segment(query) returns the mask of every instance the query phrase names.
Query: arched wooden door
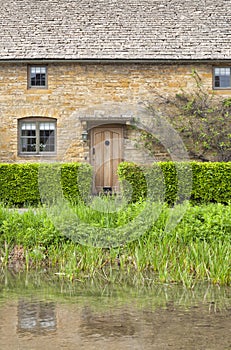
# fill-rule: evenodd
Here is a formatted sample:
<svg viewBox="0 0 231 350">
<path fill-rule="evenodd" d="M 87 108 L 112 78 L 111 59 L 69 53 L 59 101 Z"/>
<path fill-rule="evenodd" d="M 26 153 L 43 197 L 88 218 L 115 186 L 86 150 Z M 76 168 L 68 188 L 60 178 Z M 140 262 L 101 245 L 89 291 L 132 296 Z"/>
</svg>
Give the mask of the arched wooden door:
<svg viewBox="0 0 231 350">
<path fill-rule="evenodd" d="M 105 126 L 95 127 L 91 132 L 91 163 L 94 169 L 94 180 L 93 193 L 99 193 L 105 191 L 114 192 L 118 192 L 119 188 L 117 172 L 118 165 L 122 160 L 123 128 L 119 125 L 103 125 Z"/>
</svg>

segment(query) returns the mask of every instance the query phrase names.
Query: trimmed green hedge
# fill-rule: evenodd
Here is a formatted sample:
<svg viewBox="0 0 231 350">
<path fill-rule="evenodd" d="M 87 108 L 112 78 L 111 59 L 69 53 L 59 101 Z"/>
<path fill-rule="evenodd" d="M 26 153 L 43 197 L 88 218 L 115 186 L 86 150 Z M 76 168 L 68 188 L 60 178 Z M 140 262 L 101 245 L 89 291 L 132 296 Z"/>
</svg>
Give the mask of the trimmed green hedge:
<svg viewBox="0 0 231 350">
<path fill-rule="evenodd" d="M 43 202 L 49 200 L 55 201 L 59 196 L 63 196 L 73 202 L 77 202 L 81 196 L 91 191 L 92 170 L 89 164 L 73 163 L 53 163 L 47 164 L 43 163 L 37 164 L 38 163 L 7 164 L 0 164 L 0 202 L 4 204 L 19 206 L 37 205 Z"/>
<path fill-rule="evenodd" d="M 221 203 L 227 203 L 231 201 L 231 162 L 205 162 L 207 163 L 194 162 L 161 162 L 155 163 L 150 167 L 142 167 L 132 163 L 123 162 L 119 166 L 118 170 L 120 179 L 124 182 L 123 189 L 124 192 L 128 191 L 129 187 L 132 187 L 132 200 L 137 201 L 141 198 L 149 196 L 150 189 L 159 187 L 162 192 L 165 200 L 170 206 L 177 202 L 181 202 L 185 199 L 189 198 L 193 204 L 214 202 Z M 160 183 L 162 183 L 162 188 L 160 188 Z"/>
<path fill-rule="evenodd" d="M 118 172 L 120 178 L 123 182 L 122 186 L 125 193 L 130 193 L 132 201 L 137 201 L 148 196 L 152 198 L 163 199 L 171 206 L 178 201 L 180 202 L 189 197 L 193 204 L 214 202 L 223 203 L 227 203 L 231 201 L 231 162 L 221 163 L 212 163 L 190 162 L 186 163 L 162 162 L 155 163 L 150 167 L 142 167 L 132 163 L 122 162 L 119 166 Z M 0 164 L 0 202 L 4 204 L 19 206 L 37 205 L 47 200 L 54 201 L 61 196 L 63 196 L 76 204 L 80 197 L 84 197 L 91 192 L 92 170 L 89 164 L 73 163 L 56 163 L 46 164 L 42 163 L 6 164 Z"/>
</svg>

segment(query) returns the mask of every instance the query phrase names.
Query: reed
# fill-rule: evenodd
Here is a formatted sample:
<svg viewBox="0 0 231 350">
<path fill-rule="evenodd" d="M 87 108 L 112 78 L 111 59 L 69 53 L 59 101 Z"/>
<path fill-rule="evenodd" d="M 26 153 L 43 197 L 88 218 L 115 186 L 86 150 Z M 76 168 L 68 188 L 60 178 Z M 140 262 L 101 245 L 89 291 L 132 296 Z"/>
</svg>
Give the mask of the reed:
<svg viewBox="0 0 231 350">
<path fill-rule="evenodd" d="M 84 281 L 90 279 L 101 279 L 108 283 L 148 284 L 163 283 L 180 283 L 189 289 L 203 281 L 207 281 L 212 284 L 225 285 L 231 284 L 231 205 L 211 204 L 200 206 L 188 207 L 183 218 L 172 231 L 164 231 L 165 225 L 171 209 L 164 206 L 158 219 L 145 233 L 135 240 L 116 247 L 99 248 L 76 243 L 64 235 L 54 226 L 45 209 L 41 208 L 36 211 L 32 208 L 23 214 L 0 206 L 0 253 L 2 266 L 9 265 L 21 270 L 29 270 L 38 269 L 42 267 L 70 280 L 76 280 Z M 82 203 L 77 206 L 75 210 L 79 217 L 90 225 L 101 227 L 118 227 L 130 223 L 143 209 L 144 203 L 139 203 L 127 205 L 124 210 L 112 211 L 112 204 L 106 209 L 97 212 L 94 208 L 90 208 Z M 25 253 L 20 255 L 21 263 L 17 265 L 17 249 Z"/>
</svg>

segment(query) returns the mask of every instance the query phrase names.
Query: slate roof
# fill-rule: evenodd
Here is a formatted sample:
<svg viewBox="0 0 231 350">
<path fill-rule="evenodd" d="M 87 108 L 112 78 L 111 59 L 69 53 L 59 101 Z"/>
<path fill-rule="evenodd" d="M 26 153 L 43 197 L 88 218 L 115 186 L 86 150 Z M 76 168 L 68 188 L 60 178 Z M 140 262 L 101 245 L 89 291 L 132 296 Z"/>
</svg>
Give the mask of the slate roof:
<svg viewBox="0 0 231 350">
<path fill-rule="evenodd" d="M 17 59 L 100 59 L 132 59 L 137 60 L 141 59 L 164 60 L 200 60 L 204 59 L 221 60 L 231 59 L 231 0 L 2 0 L 0 8 L 0 60 Z"/>
</svg>

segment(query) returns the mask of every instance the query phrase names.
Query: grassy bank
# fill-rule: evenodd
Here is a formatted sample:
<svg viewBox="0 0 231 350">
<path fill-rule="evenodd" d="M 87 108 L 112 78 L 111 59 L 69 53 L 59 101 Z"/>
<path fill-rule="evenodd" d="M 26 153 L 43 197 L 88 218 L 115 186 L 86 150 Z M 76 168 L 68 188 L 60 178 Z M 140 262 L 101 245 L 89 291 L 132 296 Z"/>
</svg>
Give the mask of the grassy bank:
<svg viewBox="0 0 231 350">
<path fill-rule="evenodd" d="M 23 213 L 0 207 L 0 265 L 9 267 L 15 271 L 38 269 L 49 269 L 58 275 L 70 279 L 86 280 L 92 278 L 100 278 L 109 283 L 121 283 L 125 282 L 136 283 L 181 283 L 187 287 L 191 287 L 201 281 L 208 281 L 215 284 L 230 285 L 231 279 L 231 205 L 211 204 L 188 208 L 183 218 L 173 230 L 166 232 L 164 228 L 171 209 L 164 207 L 158 219 L 148 231 L 135 240 L 116 247 L 108 248 L 98 248 L 76 243 L 61 232 L 53 223 L 43 208 L 37 210 L 35 213 L 33 209 Z M 102 227 L 112 228 L 122 226 L 134 220 L 141 210 L 143 205 L 137 203 L 126 207 L 126 210 L 121 210 L 105 213 L 105 210 L 100 212 L 81 206 L 76 209 L 79 218 L 93 227 Z"/>
</svg>

